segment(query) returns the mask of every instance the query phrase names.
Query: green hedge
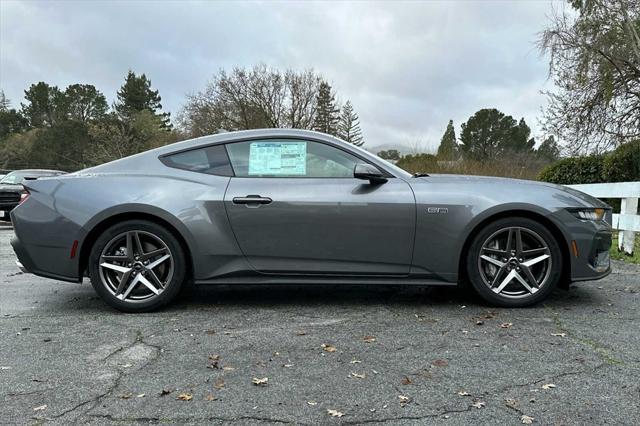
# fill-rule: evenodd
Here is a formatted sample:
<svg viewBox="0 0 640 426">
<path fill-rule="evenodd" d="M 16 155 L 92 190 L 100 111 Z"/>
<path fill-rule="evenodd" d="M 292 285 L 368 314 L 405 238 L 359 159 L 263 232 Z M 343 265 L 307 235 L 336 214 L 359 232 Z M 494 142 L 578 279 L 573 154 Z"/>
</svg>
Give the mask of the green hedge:
<svg viewBox="0 0 640 426">
<path fill-rule="evenodd" d="M 640 139 L 623 145 L 605 157 L 603 167 L 603 181 L 608 182 L 640 181 Z"/>
<path fill-rule="evenodd" d="M 562 159 L 544 168 L 539 175 L 539 179 L 546 182 L 569 185 L 572 184 L 582 184 L 603 182 L 603 175 L 604 157 L 600 156 L 587 156 L 583 157 L 575 157 Z"/>
<path fill-rule="evenodd" d="M 614 151 L 604 155 L 566 158 L 553 163 L 542 170 L 538 178 L 543 181 L 560 184 L 582 184 L 607 182 L 640 181 L 640 139 L 623 145 Z"/>
</svg>

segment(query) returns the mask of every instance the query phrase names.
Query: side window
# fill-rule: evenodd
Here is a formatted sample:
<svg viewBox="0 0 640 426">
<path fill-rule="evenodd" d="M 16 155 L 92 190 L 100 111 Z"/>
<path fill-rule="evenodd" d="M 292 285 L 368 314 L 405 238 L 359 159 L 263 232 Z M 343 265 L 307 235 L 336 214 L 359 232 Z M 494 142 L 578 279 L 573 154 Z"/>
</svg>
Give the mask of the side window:
<svg viewBox="0 0 640 426">
<path fill-rule="evenodd" d="M 233 172 L 225 149 L 223 145 L 216 145 L 208 147 L 186 151 L 162 157 L 161 161 L 169 167 L 187 170 L 195 172 L 223 176 L 233 176 Z"/>
<path fill-rule="evenodd" d="M 286 140 L 272 139 L 231 143 L 226 145 L 230 160 L 236 177 L 287 177 L 342 178 L 353 177 L 354 166 L 359 162 L 358 158 L 337 148 L 322 143 L 300 140 Z"/>
</svg>

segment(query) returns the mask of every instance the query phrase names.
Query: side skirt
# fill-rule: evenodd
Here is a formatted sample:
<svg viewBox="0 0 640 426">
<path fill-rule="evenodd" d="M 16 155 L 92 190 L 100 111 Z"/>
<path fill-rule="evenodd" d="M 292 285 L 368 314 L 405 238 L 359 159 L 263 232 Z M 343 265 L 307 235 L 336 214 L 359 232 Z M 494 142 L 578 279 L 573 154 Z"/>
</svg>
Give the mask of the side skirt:
<svg viewBox="0 0 640 426">
<path fill-rule="evenodd" d="M 298 285 L 331 285 L 336 284 L 343 285 L 415 285 L 438 286 L 456 286 L 458 283 L 431 279 L 403 277 L 344 277 L 332 276 L 328 277 L 306 276 L 245 276 L 243 277 L 222 277 L 213 279 L 201 280 L 196 280 L 193 284 L 200 285 L 231 285 L 236 284 L 241 285 L 262 284 L 281 285 L 285 284 Z"/>
</svg>

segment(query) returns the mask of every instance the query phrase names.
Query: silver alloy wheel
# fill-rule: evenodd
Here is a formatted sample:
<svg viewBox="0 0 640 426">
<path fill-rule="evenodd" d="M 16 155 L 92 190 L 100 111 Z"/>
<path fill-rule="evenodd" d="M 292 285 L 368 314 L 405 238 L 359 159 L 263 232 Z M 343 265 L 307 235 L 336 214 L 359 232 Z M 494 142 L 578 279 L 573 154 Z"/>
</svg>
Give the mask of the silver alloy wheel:
<svg viewBox="0 0 640 426">
<path fill-rule="evenodd" d="M 551 252 L 548 245 L 542 237 L 530 229 L 523 227 L 507 227 L 494 233 L 486 239 L 482 246 L 478 260 L 479 271 L 484 283 L 495 293 L 509 298 L 522 298 L 536 293 L 548 282 L 552 267 L 552 261 Z"/>
<path fill-rule="evenodd" d="M 174 271 L 174 259 L 168 246 L 161 238 L 147 231 L 127 231 L 116 236 L 107 243 L 100 256 L 99 271 L 101 282 L 110 293 L 121 300 L 131 302 L 141 302 L 150 300 L 163 292 L 166 286 L 172 279 Z"/>
</svg>

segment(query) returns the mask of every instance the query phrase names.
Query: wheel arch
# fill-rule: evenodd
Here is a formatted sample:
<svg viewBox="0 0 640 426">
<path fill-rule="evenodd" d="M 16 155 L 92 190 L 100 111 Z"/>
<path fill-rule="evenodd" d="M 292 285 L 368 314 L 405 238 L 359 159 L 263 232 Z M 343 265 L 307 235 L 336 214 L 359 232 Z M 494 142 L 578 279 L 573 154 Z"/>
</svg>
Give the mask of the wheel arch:
<svg viewBox="0 0 640 426">
<path fill-rule="evenodd" d="M 179 229 L 179 225 L 175 224 L 175 221 L 171 221 L 163 217 L 159 214 L 146 211 L 125 211 L 123 212 L 114 212 L 109 215 L 103 215 L 98 219 L 94 220 L 92 224 L 88 228 L 90 229 L 82 241 L 79 252 L 78 265 L 78 271 L 79 277 L 83 277 L 87 269 L 89 256 L 94 243 L 103 232 L 110 227 L 120 222 L 128 220 L 145 220 L 164 227 L 176 238 L 182 247 L 187 261 L 186 263 L 187 269 L 185 277 L 189 278 L 193 277 L 194 263 L 191 246 L 183 234 Z"/>
<path fill-rule="evenodd" d="M 492 213 L 482 218 L 472 226 L 472 229 L 468 232 L 459 252 L 458 269 L 459 281 L 467 281 L 468 279 L 465 265 L 466 261 L 466 254 L 474 238 L 484 227 L 490 223 L 503 218 L 524 217 L 536 221 L 549 229 L 561 248 L 562 262 L 562 277 L 559 286 L 562 288 L 568 289 L 570 282 L 571 265 L 570 244 L 565 233 L 556 223 L 540 212 L 519 208 L 515 208 Z"/>
</svg>

